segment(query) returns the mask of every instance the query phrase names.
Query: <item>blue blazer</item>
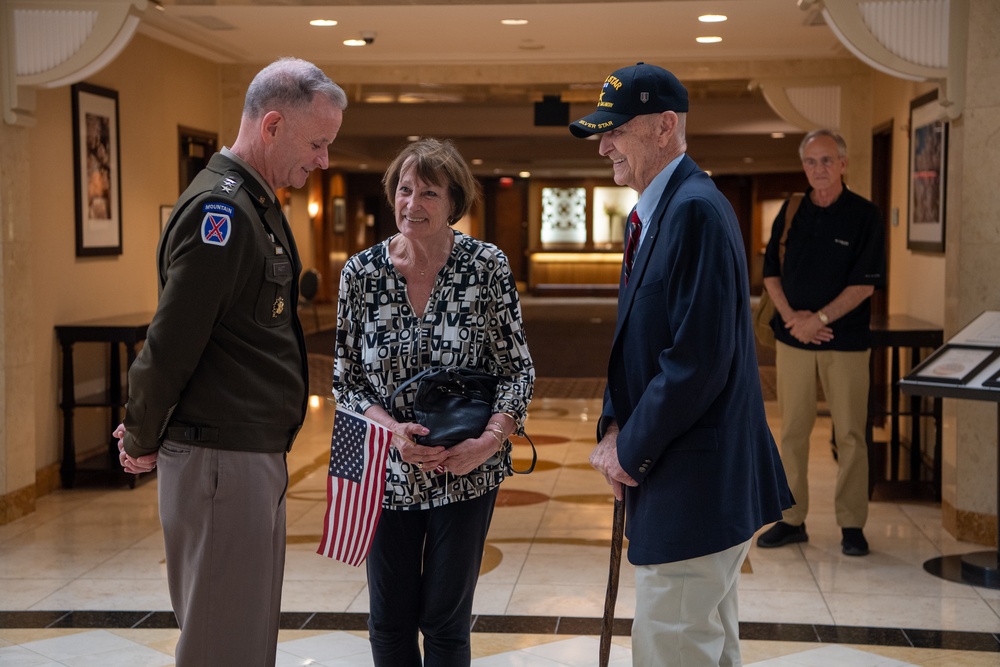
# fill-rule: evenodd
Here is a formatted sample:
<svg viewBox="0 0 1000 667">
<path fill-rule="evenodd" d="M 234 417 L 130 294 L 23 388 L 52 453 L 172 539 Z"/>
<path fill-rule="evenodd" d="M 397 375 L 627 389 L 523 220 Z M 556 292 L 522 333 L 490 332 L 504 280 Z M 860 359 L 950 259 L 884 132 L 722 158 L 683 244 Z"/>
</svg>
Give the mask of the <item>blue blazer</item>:
<svg viewBox="0 0 1000 667">
<path fill-rule="evenodd" d="M 637 565 L 673 562 L 715 553 L 747 541 L 762 525 L 779 520 L 792 501 L 776 446 L 766 421 L 752 326 L 747 266 L 740 228 L 732 207 L 706 174 L 685 154 L 668 183 L 635 260 L 628 285 L 620 284 L 617 325 L 609 359 L 608 382 L 598 433 L 600 439 L 612 418 L 620 427 L 616 448 L 620 464 L 639 485 L 626 488 L 626 530 L 629 562 Z"/>
</svg>

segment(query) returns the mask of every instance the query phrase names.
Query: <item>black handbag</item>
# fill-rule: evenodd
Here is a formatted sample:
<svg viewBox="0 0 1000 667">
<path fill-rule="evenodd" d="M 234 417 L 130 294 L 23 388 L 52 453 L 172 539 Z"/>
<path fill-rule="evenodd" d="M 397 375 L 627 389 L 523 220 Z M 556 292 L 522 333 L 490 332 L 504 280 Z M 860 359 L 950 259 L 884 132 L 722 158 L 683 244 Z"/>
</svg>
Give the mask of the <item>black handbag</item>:
<svg viewBox="0 0 1000 667">
<path fill-rule="evenodd" d="M 390 402 L 393 417 L 398 421 L 406 420 L 397 407 L 397 397 L 412 385 L 416 385 L 413 402 L 414 420 L 429 429 L 430 433 L 425 436 L 415 436 L 413 441 L 420 445 L 450 447 L 467 439 L 478 439 L 485 431 L 493 412 L 493 405 L 499 380 L 496 376 L 477 370 L 461 367 L 433 367 L 419 373 L 400 385 L 393 393 Z M 526 470 L 512 470 L 520 475 L 532 472 L 537 460 L 537 453 L 531 440 L 525 433 L 525 437 L 532 448 L 532 462 Z"/>
<path fill-rule="evenodd" d="M 424 436 L 415 436 L 414 441 L 420 445 L 450 447 L 464 440 L 478 438 L 483 434 L 493 413 L 493 405 L 499 380 L 496 376 L 469 368 L 453 367 L 434 367 L 421 372 L 400 385 L 393 394 L 390 400 L 394 418 L 402 422 L 403 418 L 397 407 L 397 396 L 412 385 L 416 386 L 413 402 L 415 421 L 429 429 L 430 433 Z"/>
</svg>

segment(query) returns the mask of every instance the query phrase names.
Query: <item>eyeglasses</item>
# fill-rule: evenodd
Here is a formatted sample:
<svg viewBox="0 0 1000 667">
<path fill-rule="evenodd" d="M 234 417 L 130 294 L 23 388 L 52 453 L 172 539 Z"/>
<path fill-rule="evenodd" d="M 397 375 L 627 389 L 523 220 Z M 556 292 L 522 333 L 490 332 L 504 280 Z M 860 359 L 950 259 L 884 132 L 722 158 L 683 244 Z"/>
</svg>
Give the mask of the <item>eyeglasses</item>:
<svg viewBox="0 0 1000 667">
<path fill-rule="evenodd" d="M 809 169 L 813 169 L 820 165 L 828 169 L 841 159 L 828 156 L 824 156 L 818 160 L 811 158 L 802 159 L 802 164 Z"/>
</svg>

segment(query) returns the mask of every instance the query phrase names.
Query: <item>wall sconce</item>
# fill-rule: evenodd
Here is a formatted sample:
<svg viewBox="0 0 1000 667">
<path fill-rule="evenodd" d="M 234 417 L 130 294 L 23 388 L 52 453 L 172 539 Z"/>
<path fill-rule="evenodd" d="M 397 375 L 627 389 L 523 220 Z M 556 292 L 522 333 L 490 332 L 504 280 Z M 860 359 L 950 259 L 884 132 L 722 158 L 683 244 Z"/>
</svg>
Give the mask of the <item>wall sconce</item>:
<svg viewBox="0 0 1000 667">
<path fill-rule="evenodd" d="M 308 203 L 308 213 L 310 218 L 314 218 L 318 215 L 319 211 L 319 206 L 318 202 L 312 201 Z"/>
</svg>

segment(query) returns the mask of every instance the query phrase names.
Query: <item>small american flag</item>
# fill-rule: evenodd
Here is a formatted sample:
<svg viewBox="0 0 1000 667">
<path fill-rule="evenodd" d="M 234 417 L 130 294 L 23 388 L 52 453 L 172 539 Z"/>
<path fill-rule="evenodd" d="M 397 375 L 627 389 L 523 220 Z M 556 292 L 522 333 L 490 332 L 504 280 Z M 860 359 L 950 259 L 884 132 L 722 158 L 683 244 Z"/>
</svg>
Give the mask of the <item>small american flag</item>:
<svg viewBox="0 0 1000 667">
<path fill-rule="evenodd" d="M 332 435 L 329 473 L 327 484 L 327 508 L 321 542 L 317 553 L 358 567 L 367 557 L 382 508 L 382 502 L 385 485 L 385 464 L 392 432 L 386 428 L 354 412 L 337 407 Z"/>
</svg>

